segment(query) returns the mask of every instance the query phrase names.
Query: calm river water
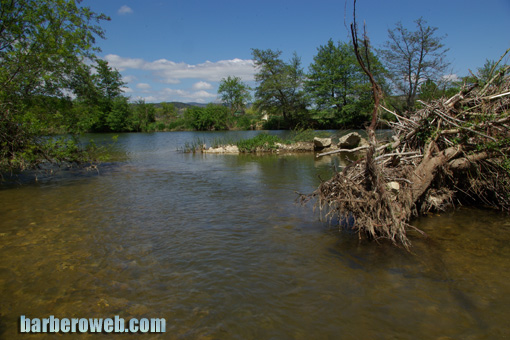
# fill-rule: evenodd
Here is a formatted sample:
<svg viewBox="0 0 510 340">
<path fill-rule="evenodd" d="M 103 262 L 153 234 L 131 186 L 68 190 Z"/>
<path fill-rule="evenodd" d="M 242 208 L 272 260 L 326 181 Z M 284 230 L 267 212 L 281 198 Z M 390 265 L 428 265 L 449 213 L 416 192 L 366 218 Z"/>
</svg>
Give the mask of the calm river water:
<svg viewBox="0 0 510 340">
<path fill-rule="evenodd" d="M 198 137 L 208 141 L 220 138 L 235 139 L 252 135 L 257 132 L 202 133 L 173 132 L 145 134 L 120 134 L 116 145 L 122 161 L 100 167 L 99 172 L 58 176 L 31 184 L 4 186 L 0 191 L 0 339 L 27 338 L 19 332 L 21 315 L 31 318 L 94 318 L 166 318 L 166 334 L 144 334 L 145 339 L 510 339 L 510 216 L 489 210 L 462 208 L 456 211 L 422 218 L 413 223 L 430 235 L 427 239 L 415 237 L 411 254 L 390 245 L 367 242 L 320 221 L 312 206 L 301 207 L 295 204 L 296 192 L 312 192 L 319 183 L 318 175 L 326 179 L 343 160 L 337 156 L 315 160 L 313 155 L 208 155 L 179 153 L 177 149 Z M 81 338 L 133 338 L 127 334 L 109 335 L 84 333 Z M 54 338 L 55 334 L 41 334 L 30 338 Z M 98 135 L 98 140 L 111 140 L 111 135 Z M 69 334 L 56 334 L 57 338 L 74 338 Z"/>
</svg>

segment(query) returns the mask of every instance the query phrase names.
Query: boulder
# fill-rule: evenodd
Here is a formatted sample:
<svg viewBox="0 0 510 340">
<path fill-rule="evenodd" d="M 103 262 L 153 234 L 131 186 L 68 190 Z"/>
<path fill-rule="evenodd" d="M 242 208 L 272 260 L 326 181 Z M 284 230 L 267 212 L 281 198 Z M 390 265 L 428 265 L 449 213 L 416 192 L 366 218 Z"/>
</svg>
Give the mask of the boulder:
<svg viewBox="0 0 510 340">
<path fill-rule="evenodd" d="M 347 134 L 339 139 L 338 146 L 341 149 L 352 149 L 358 146 L 362 138 L 360 134 L 356 132 L 352 132 Z"/>
<path fill-rule="evenodd" d="M 314 141 L 314 145 L 315 149 L 323 149 L 331 146 L 332 144 L 332 139 L 330 138 L 323 138 L 315 137 L 313 143 Z"/>
</svg>

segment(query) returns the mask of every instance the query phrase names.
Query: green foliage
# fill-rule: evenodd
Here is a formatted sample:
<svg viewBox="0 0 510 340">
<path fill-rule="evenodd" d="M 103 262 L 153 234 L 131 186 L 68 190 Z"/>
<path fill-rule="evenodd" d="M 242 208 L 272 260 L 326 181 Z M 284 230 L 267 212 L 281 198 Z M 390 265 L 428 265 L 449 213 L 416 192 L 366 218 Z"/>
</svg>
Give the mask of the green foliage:
<svg viewBox="0 0 510 340">
<path fill-rule="evenodd" d="M 309 68 L 309 73 L 305 82 L 305 87 L 310 105 L 312 109 L 314 124 L 315 128 L 341 128 L 360 127 L 368 120 L 370 112 L 373 106 L 373 99 L 371 95 L 371 85 L 368 78 L 359 66 L 351 44 L 339 42 L 336 44 L 330 39 L 327 44 L 318 48 L 318 52 Z M 370 64 L 372 72 L 382 87 L 385 87 L 385 71 L 375 54 L 369 53 Z"/>
<path fill-rule="evenodd" d="M 229 116 L 228 108 L 221 105 L 209 104 L 205 108 L 199 107 L 191 107 L 186 110 L 184 117 L 188 125 L 193 129 L 201 131 L 218 130 L 226 130 L 227 128 L 228 114 Z"/>
<path fill-rule="evenodd" d="M 112 107 L 110 111 L 106 117 L 106 127 L 111 131 L 118 132 L 127 131 L 129 130 L 128 119 L 130 114 L 130 110 L 127 98 L 123 97 L 117 97 L 111 100 Z"/>
<path fill-rule="evenodd" d="M 138 132 L 143 132 L 150 131 L 150 124 L 155 123 L 155 116 L 156 110 L 154 104 L 148 104 L 143 100 L 139 100 L 131 106 L 131 115 L 129 124 L 130 130 Z"/>
<path fill-rule="evenodd" d="M 191 142 L 186 142 L 183 148 L 179 149 L 179 151 L 186 153 L 195 153 L 203 150 L 206 144 L 205 145 L 205 140 L 202 139 L 198 137 L 197 137 Z"/>
<path fill-rule="evenodd" d="M 251 100 L 250 88 L 242 82 L 240 77 L 236 77 L 228 76 L 227 78 L 223 78 L 220 83 L 218 90 L 221 100 L 225 103 L 230 107 L 230 112 L 232 115 L 238 112 L 243 112 L 245 108 L 247 102 Z"/>
<path fill-rule="evenodd" d="M 428 101 L 444 97 L 448 98 L 452 96 L 457 93 L 458 93 L 459 89 L 454 83 L 450 82 L 442 82 L 441 86 L 429 79 L 422 84 L 421 85 L 419 91 L 419 96 L 420 100 Z"/>
<path fill-rule="evenodd" d="M 287 140 L 287 141 L 292 143 L 299 142 L 309 142 L 313 141 L 315 137 L 321 138 L 325 138 L 330 136 L 330 133 L 329 133 L 325 131 L 318 131 L 311 129 L 300 129 L 296 130 L 293 130 L 291 135 Z"/>
<path fill-rule="evenodd" d="M 229 117 L 228 122 L 228 126 L 229 130 L 251 130 L 255 129 L 256 126 L 260 119 L 259 119 L 258 115 L 248 114 L 242 114 L 244 115 L 233 116 Z"/>
<path fill-rule="evenodd" d="M 269 116 L 269 119 L 263 123 L 263 129 L 266 130 L 287 130 L 292 128 L 291 124 L 287 121 L 281 116 Z"/>
<path fill-rule="evenodd" d="M 127 98 L 122 96 L 122 87 L 124 83 L 120 74 L 117 70 L 111 68 L 106 61 L 97 59 L 96 64 L 91 67 L 84 64 L 74 76 L 72 80 L 72 85 L 78 98 L 74 101 L 75 106 L 82 106 L 89 114 L 89 118 L 81 116 L 78 120 L 85 118 L 86 122 L 83 126 L 87 127 L 87 131 L 101 132 L 118 131 L 118 132 L 130 130 L 129 123 L 125 121 L 129 115 L 127 105 Z"/>
<path fill-rule="evenodd" d="M 45 113 L 46 104 L 51 100 L 66 99 L 66 91 L 74 92 L 73 80 L 75 76 L 86 69 L 82 61 L 87 58 L 94 60 L 97 49 L 94 45 L 96 37 L 104 38 L 104 32 L 97 24 L 103 20 L 109 20 L 106 16 L 92 12 L 89 8 L 79 6 L 81 1 L 61 0 L 57 1 L 45 0 L 0 0 L 0 155 L 2 168 L 21 169 L 36 165 L 39 157 L 47 156 L 56 159 L 61 157 L 65 159 L 65 155 L 55 151 L 50 152 L 51 148 L 64 148 L 62 152 L 73 151 L 69 144 L 57 143 L 49 145 L 36 136 L 44 131 L 49 132 L 51 125 L 56 126 L 55 132 L 74 122 L 74 118 L 65 116 L 69 113 L 83 112 L 72 110 L 59 110 L 59 105 Z M 49 97 L 54 99 L 45 99 L 37 103 L 37 98 Z"/>
<path fill-rule="evenodd" d="M 265 112 L 272 115 L 281 115 L 286 125 L 292 126 L 296 126 L 308 118 L 308 114 L 303 89 L 304 74 L 301 64 L 300 58 L 295 54 L 291 60 L 287 63 L 280 59 L 281 51 L 265 50 L 253 49 L 252 52 L 255 64 L 258 69 L 255 79 L 259 83 L 255 95 L 257 100 L 255 104 L 258 110 Z"/>
<path fill-rule="evenodd" d="M 318 47 L 318 54 L 314 57 L 314 61 L 309 68 L 309 73 L 305 85 L 307 95 L 317 115 L 313 118 L 332 120 L 337 119 L 343 115 L 342 109 L 356 100 L 353 94 L 354 85 L 360 77 L 357 67 L 357 62 L 353 50 L 349 44 L 345 43 L 334 44 L 330 38 L 327 45 Z"/>
<path fill-rule="evenodd" d="M 168 124 L 168 129 L 172 131 L 177 130 L 186 130 L 188 127 L 188 123 L 186 119 L 185 118 L 181 118 L 173 121 Z"/>
<path fill-rule="evenodd" d="M 477 83 L 482 87 L 486 85 L 492 78 L 498 74 L 500 74 L 500 77 L 497 77 L 493 83 L 494 86 L 500 86 L 504 78 L 503 76 L 508 70 L 509 65 L 501 65 L 500 63 L 493 60 L 486 59 L 486 60 L 483 66 L 478 68 L 475 74 L 463 78 L 464 83 L 469 83 L 473 84 Z"/>
<path fill-rule="evenodd" d="M 240 152 L 254 152 L 258 149 L 268 150 L 272 150 L 277 149 L 276 143 L 282 143 L 283 141 L 278 136 L 262 133 L 264 134 L 260 134 L 253 138 L 239 141 L 237 143 Z"/>
<path fill-rule="evenodd" d="M 99 49 L 93 47 L 96 36 L 104 37 L 104 31 L 96 24 L 102 20 L 110 20 L 106 16 L 92 12 L 89 8 L 78 6 L 81 1 L 23 0 L 0 0 L 0 20 L 2 27 L 0 34 L 0 92 L 12 100 L 22 99 L 35 94 L 47 94 L 62 96 L 63 90 L 69 88 L 69 76 L 74 74 L 82 63 L 83 58 L 94 58 L 94 52 Z"/>
</svg>

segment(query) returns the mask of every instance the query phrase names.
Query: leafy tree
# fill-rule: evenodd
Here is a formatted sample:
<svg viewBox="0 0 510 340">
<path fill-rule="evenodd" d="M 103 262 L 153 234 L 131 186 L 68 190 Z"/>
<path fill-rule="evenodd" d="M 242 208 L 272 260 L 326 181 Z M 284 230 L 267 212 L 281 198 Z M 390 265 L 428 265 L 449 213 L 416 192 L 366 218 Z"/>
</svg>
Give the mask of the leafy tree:
<svg viewBox="0 0 510 340">
<path fill-rule="evenodd" d="M 306 103 L 304 99 L 304 93 L 302 89 L 304 78 L 304 74 L 301 64 L 300 58 L 295 54 L 291 60 L 287 63 L 280 59 L 281 51 L 274 51 L 270 49 L 265 50 L 253 49 L 252 52 L 255 64 L 258 71 L 254 78 L 259 82 L 255 95 L 257 99 L 256 105 L 260 110 L 264 110 L 271 114 L 282 115 L 284 122 L 292 126 L 302 122 L 306 113 Z"/>
<path fill-rule="evenodd" d="M 382 56 L 386 62 L 386 66 L 390 72 L 393 83 L 396 89 L 405 96 L 405 101 L 404 110 L 409 110 L 414 106 L 415 100 L 421 85 L 428 79 L 437 83 L 441 76 L 443 76 L 449 64 L 446 60 L 447 50 L 442 43 L 443 37 L 436 36 L 436 32 L 438 28 L 427 26 L 427 23 L 422 17 L 415 21 L 416 25 L 416 31 L 410 31 L 404 27 L 402 23 L 398 22 L 393 30 L 388 30 L 389 38 L 385 45 L 385 49 L 380 51 Z"/>
<path fill-rule="evenodd" d="M 201 107 L 194 106 L 187 109 L 184 115 L 190 127 L 196 130 L 202 131 L 213 130 L 223 130 L 227 129 L 228 110 L 229 109 L 221 105 L 212 104 L 208 104 L 205 108 Z"/>
<path fill-rule="evenodd" d="M 223 78 L 220 83 L 218 90 L 218 92 L 221 96 L 221 100 L 225 103 L 230 106 L 230 113 L 232 114 L 243 111 L 245 107 L 247 102 L 251 100 L 250 87 L 243 83 L 240 77 L 233 76 L 235 77 L 228 76 L 227 78 Z"/>
<path fill-rule="evenodd" d="M 160 106 L 159 115 L 166 118 L 177 118 L 177 110 L 174 104 L 172 103 L 163 102 Z"/>
<path fill-rule="evenodd" d="M 117 70 L 110 67 L 106 61 L 99 59 L 95 59 L 96 64 L 92 66 L 82 65 L 74 75 L 70 82 L 73 89 L 77 96 L 75 103 L 77 105 L 86 106 L 90 117 L 82 117 L 88 122 L 84 126 L 86 131 L 95 131 L 99 132 L 110 131 L 120 131 L 124 130 L 113 130 L 107 120 L 113 109 L 115 101 L 122 97 L 122 88 L 125 84 L 122 80 L 122 76 Z M 123 101 L 121 99 L 117 104 Z M 113 125 L 118 126 L 118 124 Z"/>
<path fill-rule="evenodd" d="M 106 117 L 106 121 L 105 121 L 107 128 L 111 131 L 118 132 L 129 131 L 131 128 L 129 119 L 131 114 L 129 104 L 126 97 L 118 96 L 110 100 L 111 108 Z"/>
<path fill-rule="evenodd" d="M 125 84 L 122 80 L 121 74 L 116 70 L 110 67 L 107 61 L 99 59 L 97 59 L 94 67 L 97 73 L 92 76 L 96 87 L 99 101 L 99 109 L 101 113 L 99 124 L 93 127 L 94 130 L 101 131 L 108 128 L 113 131 L 122 131 L 120 130 L 112 129 L 112 126 L 106 122 L 114 107 L 115 103 L 128 102 L 125 100 L 117 100 L 121 95 L 123 93 L 122 88 Z M 118 104 L 116 109 L 119 109 Z"/>
<path fill-rule="evenodd" d="M 314 58 L 314 62 L 310 65 L 309 70 L 305 84 L 306 91 L 316 115 L 314 118 L 318 121 L 320 126 L 327 126 L 333 124 L 333 121 L 348 121 L 352 112 L 352 106 L 356 104 L 355 89 L 355 85 L 358 81 L 360 76 L 353 51 L 349 44 L 341 43 L 337 45 L 330 39 L 327 44 L 318 48 L 318 53 Z"/>
<path fill-rule="evenodd" d="M 130 129 L 139 132 L 144 131 L 148 131 L 150 124 L 155 122 L 155 114 L 156 110 L 153 104 L 147 104 L 143 99 L 139 99 L 131 108 L 132 112 L 131 114 Z"/>
<path fill-rule="evenodd" d="M 336 44 L 330 39 L 327 44 L 318 48 L 318 52 L 310 66 L 305 85 L 306 92 L 315 113 L 314 118 L 320 128 L 360 127 L 367 119 L 373 100 L 370 94 L 370 82 L 358 64 L 352 46 L 347 43 L 340 42 Z M 370 54 L 370 60 L 372 71 L 382 85 L 384 85 L 384 70 L 375 55 Z"/>
<path fill-rule="evenodd" d="M 89 8 L 80 6 L 81 0 L 0 0 L 0 159 L 2 167 L 22 169 L 36 164 L 39 159 L 44 157 L 45 149 L 31 126 L 25 122 L 30 121 L 29 112 L 26 108 L 26 103 L 36 96 L 66 97 L 66 91 L 73 91 L 70 81 L 75 73 L 81 71 L 84 59 L 93 58 L 98 49 L 94 47 L 96 37 L 104 38 L 104 33 L 98 23 L 104 20 L 110 20 L 106 16 L 92 12 Z"/>
</svg>

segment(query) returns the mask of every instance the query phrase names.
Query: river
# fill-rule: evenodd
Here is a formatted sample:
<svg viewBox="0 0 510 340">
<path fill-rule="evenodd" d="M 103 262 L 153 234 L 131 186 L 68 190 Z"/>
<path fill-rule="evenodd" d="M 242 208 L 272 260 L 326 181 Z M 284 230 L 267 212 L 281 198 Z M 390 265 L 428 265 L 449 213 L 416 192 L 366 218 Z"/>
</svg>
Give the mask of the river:
<svg viewBox="0 0 510 340">
<path fill-rule="evenodd" d="M 120 134 L 115 147 L 120 161 L 104 164 L 96 171 L 74 173 L 66 172 L 21 185 L 4 185 L 0 190 L 0 339 L 27 338 L 19 332 L 21 315 L 31 318 L 46 318 L 52 315 L 59 318 L 165 318 L 167 332 L 142 336 L 148 339 L 510 339 L 510 216 L 483 208 L 466 208 L 419 218 L 412 224 L 429 234 L 427 238 L 412 236 L 412 253 L 385 243 L 368 242 L 321 221 L 311 205 L 302 207 L 295 203 L 297 192 L 310 193 L 344 161 L 338 156 L 315 159 L 312 154 L 276 155 L 240 155 L 186 154 L 177 150 L 197 138 L 207 141 L 253 136 L 256 132 L 169 132 L 141 134 Z M 84 333 L 81 338 L 133 338 L 126 334 L 109 335 Z M 100 143 L 111 141 L 111 135 L 90 135 Z M 54 333 L 30 336 L 36 339 L 54 338 Z M 71 334 L 61 334 L 58 338 L 74 338 Z"/>
</svg>

